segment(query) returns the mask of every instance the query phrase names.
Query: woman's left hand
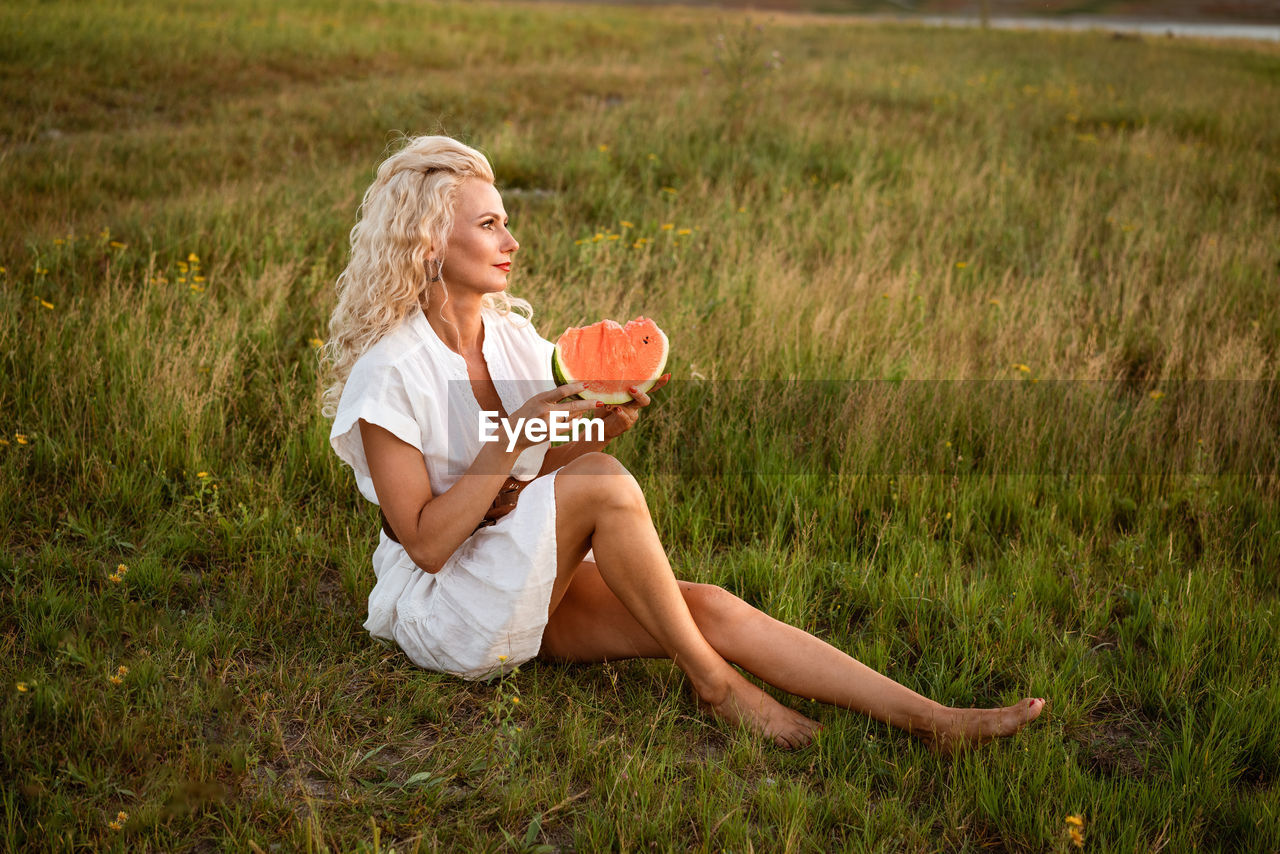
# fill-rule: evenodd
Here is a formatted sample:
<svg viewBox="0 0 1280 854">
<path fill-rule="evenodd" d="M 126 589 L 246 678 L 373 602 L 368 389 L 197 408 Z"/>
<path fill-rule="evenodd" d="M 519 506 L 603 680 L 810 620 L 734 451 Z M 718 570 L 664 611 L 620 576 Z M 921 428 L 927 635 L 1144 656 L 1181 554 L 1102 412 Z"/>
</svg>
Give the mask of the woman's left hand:
<svg viewBox="0 0 1280 854">
<path fill-rule="evenodd" d="M 667 373 L 658 379 L 648 393 L 640 392 L 636 386 L 628 389 L 634 399 L 628 404 L 608 405 L 602 407 L 605 440 L 609 441 L 623 434 L 635 424 L 642 408 L 650 404 L 650 394 L 662 388 L 669 381 L 671 374 Z"/>
</svg>

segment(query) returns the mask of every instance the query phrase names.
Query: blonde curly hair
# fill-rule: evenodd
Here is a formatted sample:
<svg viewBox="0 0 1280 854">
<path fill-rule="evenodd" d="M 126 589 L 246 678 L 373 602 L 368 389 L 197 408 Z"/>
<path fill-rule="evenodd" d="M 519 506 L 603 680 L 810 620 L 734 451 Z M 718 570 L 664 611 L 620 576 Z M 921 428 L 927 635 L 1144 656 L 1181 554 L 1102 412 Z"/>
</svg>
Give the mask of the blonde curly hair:
<svg viewBox="0 0 1280 854">
<path fill-rule="evenodd" d="M 324 416 L 334 418 L 344 386 L 356 361 L 384 335 L 398 326 L 425 298 L 431 279 L 427 269 L 429 260 L 435 274 L 453 227 L 454 208 L 463 182 L 471 177 L 495 182 L 491 165 L 482 153 L 447 136 L 408 137 L 402 147 L 379 166 L 375 180 L 364 195 L 357 223 L 350 232 L 351 256 L 337 283 L 338 301 L 329 323 L 329 339 L 320 354 L 328 369 L 329 381 L 321 402 Z M 483 304 L 506 315 L 516 309 L 528 319 L 533 311 L 526 301 L 500 293 L 485 295 Z"/>
</svg>

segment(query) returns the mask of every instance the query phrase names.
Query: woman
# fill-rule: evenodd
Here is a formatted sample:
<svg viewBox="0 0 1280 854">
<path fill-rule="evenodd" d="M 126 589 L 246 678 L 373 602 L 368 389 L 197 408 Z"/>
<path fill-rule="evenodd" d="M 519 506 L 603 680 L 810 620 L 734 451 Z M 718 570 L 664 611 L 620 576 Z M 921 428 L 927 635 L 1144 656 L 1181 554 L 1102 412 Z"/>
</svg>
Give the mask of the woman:
<svg viewBox="0 0 1280 854">
<path fill-rule="evenodd" d="M 518 242 L 512 236 L 490 166 L 482 154 L 447 137 L 415 137 L 382 164 L 362 203 L 360 220 L 352 232 L 351 262 L 341 276 L 327 351 L 336 380 L 326 393 L 326 413 L 335 418 L 330 441 L 341 459 L 353 467 L 361 493 L 380 506 L 385 525 L 373 561 L 377 577 L 365 626 L 374 636 L 394 640 L 418 666 L 478 680 L 533 658 L 587 662 L 634 657 L 670 657 L 685 672 L 705 709 L 792 748 L 808 743 L 819 725 L 746 680 L 733 664 L 788 692 L 863 712 L 944 747 L 1011 734 L 1041 713 L 1043 699 L 995 709 L 953 709 L 924 698 L 801 630 L 775 620 L 717 586 L 676 581 L 636 481 L 614 458 L 601 452 L 605 444 L 631 427 L 650 397 L 633 389 L 633 403 L 605 410 L 605 443 L 533 444 L 522 433 L 515 444 L 479 440 L 481 411 L 497 412 L 511 423 L 561 410 L 579 417 L 596 404 L 571 398 L 581 385 L 551 386 L 550 345 L 513 308 L 530 309 L 504 292 Z"/>
</svg>

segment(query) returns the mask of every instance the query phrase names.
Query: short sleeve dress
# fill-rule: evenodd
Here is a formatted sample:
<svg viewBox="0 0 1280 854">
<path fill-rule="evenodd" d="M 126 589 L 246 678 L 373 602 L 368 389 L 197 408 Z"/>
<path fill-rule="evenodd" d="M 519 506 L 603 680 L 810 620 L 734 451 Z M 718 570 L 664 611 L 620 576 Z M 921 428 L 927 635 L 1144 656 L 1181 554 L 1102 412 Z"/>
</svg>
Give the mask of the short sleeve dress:
<svg viewBox="0 0 1280 854">
<path fill-rule="evenodd" d="M 538 654 L 556 572 L 556 516 L 553 474 L 537 477 L 549 444 L 529 447 L 517 460 L 511 476 L 534 481 L 522 490 L 516 509 L 468 537 L 435 575 L 416 567 L 403 547 L 382 533 L 372 559 L 376 582 L 368 598 L 368 618 L 363 626 L 375 637 L 395 642 L 417 666 L 474 680 L 487 679 Z M 353 468 L 360 493 L 378 504 L 359 430 L 359 419 L 382 427 L 423 453 L 433 492 L 438 495 L 450 488 L 471 464 L 481 448 L 481 412 L 471 388 L 464 359 L 441 341 L 419 308 L 357 360 L 344 387 L 330 435 L 331 445 L 341 460 Z M 483 309 L 483 354 L 504 408 L 511 414 L 533 395 L 553 388 L 550 357 L 554 347 L 523 317 Z"/>
</svg>

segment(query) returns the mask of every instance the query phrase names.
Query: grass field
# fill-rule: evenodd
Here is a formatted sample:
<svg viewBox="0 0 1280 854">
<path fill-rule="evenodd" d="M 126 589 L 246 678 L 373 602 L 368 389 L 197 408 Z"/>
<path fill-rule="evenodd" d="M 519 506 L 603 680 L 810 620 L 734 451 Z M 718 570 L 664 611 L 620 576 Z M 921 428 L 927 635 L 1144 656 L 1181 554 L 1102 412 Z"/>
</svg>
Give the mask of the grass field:
<svg viewBox="0 0 1280 854">
<path fill-rule="evenodd" d="M 1249 44 L 927 29 L 703 10 L 429 2 L 136 3 L 51 2 L 0 6 L 0 553 L 2 845 L 9 850 L 316 851 L 578 850 L 821 851 L 1075 850 L 1065 818 L 1082 815 L 1086 851 L 1280 850 L 1279 455 L 1280 47 Z M 1046 715 L 1016 738 L 950 759 L 859 715 L 792 700 L 828 727 L 816 746 L 788 754 L 701 717 L 680 673 L 665 661 L 568 668 L 534 663 L 492 685 L 424 673 L 362 631 L 378 518 L 328 448 L 317 359 L 360 195 L 398 132 L 457 135 L 491 155 L 521 249 L 511 289 L 534 303 L 543 335 L 602 317 L 655 316 L 672 338 L 674 382 L 615 452 L 640 478 L 680 576 L 719 583 L 939 701 L 968 707 L 1047 696 Z"/>
</svg>

